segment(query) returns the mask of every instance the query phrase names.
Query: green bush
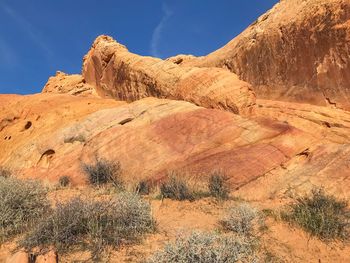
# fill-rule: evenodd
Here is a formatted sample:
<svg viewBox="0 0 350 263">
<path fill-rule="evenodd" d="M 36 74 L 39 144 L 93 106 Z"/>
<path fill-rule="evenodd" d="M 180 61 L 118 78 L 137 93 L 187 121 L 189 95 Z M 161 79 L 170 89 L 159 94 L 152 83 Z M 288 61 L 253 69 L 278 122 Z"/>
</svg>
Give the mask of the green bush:
<svg viewBox="0 0 350 263">
<path fill-rule="evenodd" d="M 255 250 L 257 246 L 243 237 L 233 236 L 220 236 L 209 233 L 200 233 L 196 232 L 186 237 L 179 237 L 172 243 L 167 244 L 164 249 L 155 253 L 152 257 L 148 259 L 147 263 L 210 263 L 247 262 L 256 262 L 257 258 Z"/>
<path fill-rule="evenodd" d="M 0 241 L 3 241 L 10 237 L 23 232 L 33 225 L 35 221 L 43 217 L 49 209 L 49 202 L 47 198 L 47 189 L 42 186 L 39 182 L 33 181 L 27 181 L 21 180 L 11 177 L 0 177 Z"/>
<path fill-rule="evenodd" d="M 297 199 L 295 203 L 290 206 L 288 211 L 282 214 L 282 218 L 299 226 L 312 235 L 324 240 L 337 239 L 345 239 L 349 237 L 350 217 L 350 212 L 347 208 L 347 202 L 338 200 L 333 196 L 326 194 L 323 189 L 313 189 L 311 196 L 302 197 Z"/>
<path fill-rule="evenodd" d="M 174 172 L 171 172 L 167 180 L 160 185 L 160 189 L 161 197 L 163 198 L 167 198 L 175 200 L 194 200 L 194 195 L 193 193 L 184 179 L 180 178 L 180 176 Z"/>
<path fill-rule="evenodd" d="M 224 218 L 220 222 L 221 226 L 226 230 L 234 232 L 241 235 L 251 235 L 254 229 L 255 224 L 259 223 L 259 214 L 257 210 L 246 203 L 244 203 L 237 206 L 233 206 L 228 209 L 226 214 Z"/>
<path fill-rule="evenodd" d="M 67 187 L 70 183 L 70 177 L 66 176 L 61 176 L 59 179 L 59 185 L 62 187 Z"/>
<path fill-rule="evenodd" d="M 154 230 L 155 224 L 151 214 L 151 209 L 149 204 L 141 199 L 138 195 L 127 193 L 123 193 L 110 200 L 101 201 L 83 200 L 78 198 L 72 200 L 67 203 L 58 205 L 50 216 L 44 219 L 20 242 L 20 246 L 26 250 L 30 251 L 35 248 L 40 248 L 41 253 L 44 253 L 53 247 L 60 253 L 64 253 L 75 248 L 89 250 L 94 259 L 98 259 L 101 255 L 106 246 L 118 247 L 122 244 L 128 244 L 136 241 L 145 234 Z"/>
<path fill-rule="evenodd" d="M 224 200 L 229 198 L 229 188 L 226 182 L 226 178 L 225 177 L 222 173 L 218 171 L 214 171 L 210 176 L 208 184 L 208 187 L 210 195 L 218 199 Z"/>
<path fill-rule="evenodd" d="M 108 183 L 113 183 L 116 187 L 121 188 L 123 188 L 123 182 L 121 178 L 121 174 L 122 172 L 120 163 L 117 161 L 110 161 L 103 159 L 98 159 L 100 158 L 96 159 L 96 163 L 92 165 L 88 164 L 83 164 L 82 167 L 83 170 L 87 176 L 90 183 L 94 185 L 100 185 Z"/>
</svg>

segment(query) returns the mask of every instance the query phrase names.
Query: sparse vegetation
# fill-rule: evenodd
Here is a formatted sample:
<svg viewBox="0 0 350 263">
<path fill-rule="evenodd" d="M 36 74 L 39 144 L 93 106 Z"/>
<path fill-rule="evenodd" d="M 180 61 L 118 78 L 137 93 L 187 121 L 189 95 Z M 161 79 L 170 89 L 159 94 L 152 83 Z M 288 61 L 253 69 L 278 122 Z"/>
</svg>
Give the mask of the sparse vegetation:
<svg viewBox="0 0 350 263">
<path fill-rule="evenodd" d="M 139 182 L 136 186 L 135 192 L 141 195 L 145 195 L 149 194 L 151 190 L 151 186 L 150 186 L 149 182 L 148 182 L 144 180 L 143 180 Z"/>
<path fill-rule="evenodd" d="M 234 232 L 241 235 L 251 235 L 253 232 L 255 224 L 259 223 L 259 214 L 257 210 L 246 203 L 242 203 L 237 206 L 233 206 L 228 208 L 226 216 L 220 222 L 221 226 L 226 230 Z"/>
<path fill-rule="evenodd" d="M 255 250 L 255 244 L 254 244 L 245 238 L 231 235 L 229 236 L 220 236 L 215 234 L 194 232 L 190 236 L 184 237 L 182 236 L 177 238 L 175 242 L 167 244 L 164 249 L 154 254 L 146 263 L 210 263 L 215 262 L 215 263 L 238 262 L 255 262 L 257 258 Z"/>
<path fill-rule="evenodd" d="M 83 170 L 87 176 L 90 183 L 94 185 L 100 185 L 108 183 L 112 183 L 116 187 L 121 189 L 124 187 L 121 175 L 122 172 L 120 163 L 117 161 L 110 161 L 103 159 L 97 158 L 96 163 L 92 165 L 88 164 L 83 164 L 82 167 Z"/>
<path fill-rule="evenodd" d="M 350 217 L 350 212 L 347 208 L 347 202 L 345 201 L 338 200 L 333 196 L 326 194 L 323 189 L 314 189 L 310 196 L 303 197 L 296 199 L 296 202 L 291 205 L 288 211 L 282 214 L 282 218 L 290 222 L 299 226 L 312 235 L 324 240 L 339 239 L 345 239 L 349 237 Z"/>
<path fill-rule="evenodd" d="M 66 176 L 61 176 L 59 179 L 59 185 L 62 187 L 67 187 L 70 183 L 70 177 Z"/>
<path fill-rule="evenodd" d="M 274 254 L 268 251 L 267 250 L 264 254 L 264 258 L 263 262 L 268 263 L 284 263 L 284 259 L 283 261 L 281 258 Z"/>
<path fill-rule="evenodd" d="M 20 180 L 12 177 L 0 177 L 0 241 L 3 241 L 17 234 L 21 233 L 33 225 L 36 220 L 43 217 L 43 216 L 49 209 L 49 202 L 46 195 L 48 190 L 39 183 L 41 182 Z"/>
<path fill-rule="evenodd" d="M 0 177 L 7 178 L 11 176 L 11 172 L 9 170 L 2 167 L 0 167 Z"/>
<path fill-rule="evenodd" d="M 64 139 L 64 143 L 73 143 L 77 141 L 83 143 L 87 140 L 86 139 L 84 135 L 82 134 L 78 134 L 80 135 L 69 136 L 71 137 L 65 137 Z"/>
<path fill-rule="evenodd" d="M 98 259 L 102 254 L 104 249 L 108 246 L 117 247 L 121 245 L 137 241 L 141 236 L 154 230 L 155 223 L 151 215 L 151 209 L 149 204 L 141 199 L 138 195 L 124 192 L 112 199 L 103 201 L 94 201 L 90 200 L 74 199 L 64 204 L 58 204 L 52 214 L 38 224 L 36 228 L 32 231 L 20 242 L 20 246 L 27 250 L 31 250 L 38 247 L 43 254 L 53 246 L 60 253 L 64 253 L 75 248 L 80 249 L 88 249 L 94 259 Z"/>
<path fill-rule="evenodd" d="M 229 195 L 229 188 L 226 182 L 226 179 L 224 175 L 219 171 L 214 171 L 210 176 L 208 184 L 208 187 L 210 195 L 216 198 L 221 200 L 225 200 L 228 199 Z"/>
<path fill-rule="evenodd" d="M 174 172 L 171 172 L 167 180 L 160 185 L 160 189 L 161 197 L 163 198 L 167 198 L 175 200 L 194 200 L 194 195 L 193 193 L 184 179 Z"/>
</svg>

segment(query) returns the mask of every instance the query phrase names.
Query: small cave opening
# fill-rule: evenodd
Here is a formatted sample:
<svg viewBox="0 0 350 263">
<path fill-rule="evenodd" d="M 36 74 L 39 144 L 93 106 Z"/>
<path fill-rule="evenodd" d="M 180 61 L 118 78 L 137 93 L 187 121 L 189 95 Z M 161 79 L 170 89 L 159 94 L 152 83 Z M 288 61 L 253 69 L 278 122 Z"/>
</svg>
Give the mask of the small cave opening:
<svg viewBox="0 0 350 263">
<path fill-rule="evenodd" d="M 55 154 L 55 151 L 53 149 L 49 149 L 45 151 L 41 156 L 39 160 L 37 165 L 41 167 L 48 168 L 50 164 L 50 163 L 53 158 Z"/>
<path fill-rule="evenodd" d="M 127 118 L 119 122 L 120 125 L 125 125 L 125 124 L 130 122 L 134 120 L 134 118 Z"/>
<path fill-rule="evenodd" d="M 35 254 L 31 253 L 28 255 L 28 262 L 31 263 L 35 263 L 37 259 L 37 256 Z"/>
<path fill-rule="evenodd" d="M 32 123 L 33 122 L 29 121 L 25 124 L 24 129 L 26 130 L 32 127 Z"/>
</svg>

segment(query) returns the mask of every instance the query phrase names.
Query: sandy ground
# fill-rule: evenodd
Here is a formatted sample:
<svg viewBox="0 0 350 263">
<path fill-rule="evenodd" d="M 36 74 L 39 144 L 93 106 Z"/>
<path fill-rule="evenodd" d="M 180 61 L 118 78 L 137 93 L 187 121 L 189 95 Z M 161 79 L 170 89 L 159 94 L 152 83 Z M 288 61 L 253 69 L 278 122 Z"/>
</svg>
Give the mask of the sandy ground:
<svg viewBox="0 0 350 263">
<path fill-rule="evenodd" d="M 214 231 L 219 229 L 218 222 L 225 212 L 226 208 L 244 201 L 237 198 L 223 202 L 218 202 L 211 198 L 205 198 L 193 202 L 185 201 L 159 200 L 155 199 L 154 196 L 146 196 L 152 207 L 152 211 L 157 223 L 157 229 L 156 233 L 147 235 L 141 243 L 129 246 L 123 247 L 116 251 L 111 250 L 108 262 L 141 262 L 157 250 L 163 247 L 165 243 L 175 239 L 177 235 L 185 233 L 190 233 L 195 230 L 204 231 Z M 318 262 L 327 263 L 350 262 L 350 245 L 336 242 L 326 243 L 314 238 L 310 238 L 306 233 L 299 229 L 294 228 L 282 221 L 273 217 L 266 217 L 266 224 L 267 228 L 261 234 L 261 248 L 267 251 L 284 262 Z M 53 190 L 50 192 L 49 196 L 53 203 L 60 201 L 65 201 L 76 196 L 88 196 L 96 198 L 101 198 L 110 192 L 106 189 L 94 190 L 88 187 L 83 187 L 79 188 L 72 188 Z M 83 259 L 88 259 L 88 253 L 83 251 L 78 253 L 67 255 L 61 258 L 59 262 L 82 262 Z M 279 201 L 269 200 L 264 202 L 251 202 L 251 204 L 261 210 L 263 209 L 270 208 L 277 210 L 282 206 Z M 15 249 L 15 242 L 14 241 L 4 244 L 0 248 L 0 262 L 6 262 L 6 258 L 11 254 L 11 250 Z M 279 262 L 272 259 L 268 262 Z"/>
</svg>

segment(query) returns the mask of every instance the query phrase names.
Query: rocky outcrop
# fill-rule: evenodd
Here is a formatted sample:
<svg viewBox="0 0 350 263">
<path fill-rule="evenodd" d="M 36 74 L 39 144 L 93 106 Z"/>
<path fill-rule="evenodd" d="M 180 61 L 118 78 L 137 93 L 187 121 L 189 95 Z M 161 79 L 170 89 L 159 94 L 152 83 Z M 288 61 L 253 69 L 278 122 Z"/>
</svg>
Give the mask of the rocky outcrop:
<svg viewBox="0 0 350 263">
<path fill-rule="evenodd" d="M 94 163 L 96 156 L 110 160 L 120 161 L 123 169 L 123 175 L 127 183 L 132 185 L 142 180 L 160 181 L 170 169 L 188 171 L 200 180 L 205 180 L 212 170 L 221 169 L 228 175 L 232 189 L 240 188 L 245 189 L 254 184 L 257 198 L 259 189 L 266 198 L 273 191 L 282 195 L 286 192 L 289 186 L 308 190 L 316 185 L 325 186 L 334 193 L 348 198 L 350 184 L 340 183 L 349 180 L 350 136 L 349 128 L 350 116 L 348 112 L 316 106 L 259 100 L 254 114 L 244 117 L 225 111 L 203 108 L 187 102 L 153 98 L 145 98 L 129 104 L 107 99 L 74 96 L 59 94 L 39 94 L 30 96 L 0 95 L 0 121 L 2 125 L 0 131 L 0 164 L 13 171 L 22 178 L 37 178 L 57 182 L 62 175 L 70 176 L 73 185 L 86 184 L 86 178 L 81 169 L 81 163 Z M 266 179 L 274 188 L 265 187 L 261 189 L 253 182 L 257 180 L 263 185 Z"/>
<path fill-rule="evenodd" d="M 197 58 L 187 57 L 177 64 L 186 66 L 219 67 L 226 68 L 235 73 L 242 79 L 253 85 L 258 97 L 269 99 L 277 99 L 315 104 L 340 108 L 350 109 L 350 2 L 346 0 L 285 0 L 279 2 L 275 7 L 261 17 L 241 34 L 222 48 L 205 57 Z"/>
<path fill-rule="evenodd" d="M 350 142 L 350 112 L 337 109 L 306 104 L 266 100 L 259 99 L 257 102 L 257 109 L 251 117 L 252 118 L 267 118 L 273 120 L 287 123 L 307 133 L 313 134 L 315 136 L 335 143 L 344 144 Z"/>
<path fill-rule="evenodd" d="M 150 96 L 188 101 L 207 108 L 225 109 L 235 113 L 249 112 L 255 101 L 255 96 L 249 84 L 241 80 L 234 74 L 222 69 L 214 68 L 181 67 L 172 62 L 150 57 L 143 57 L 129 52 L 126 47 L 118 43 L 110 37 L 106 36 L 100 36 L 95 41 L 91 49 L 84 59 L 82 75 L 88 84 L 95 86 L 98 94 L 104 97 L 106 96 L 122 100 L 133 101 Z"/>
<path fill-rule="evenodd" d="M 69 176 L 74 184 L 85 184 L 85 177 L 81 170 L 81 162 L 92 163 L 97 156 L 107 159 L 120 161 L 123 168 L 125 180 L 131 184 L 144 179 L 154 180 L 161 179 L 168 170 L 186 170 L 198 175 L 204 179 L 212 170 L 223 169 L 229 177 L 233 188 L 241 186 L 279 166 L 310 146 L 316 138 L 287 124 L 262 119 L 253 121 L 229 112 L 199 107 L 187 102 L 150 98 L 143 99 L 129 104 L 122 104 L 112 100 L 77 97 L 66 95 L 41 94 L 27 97 L 18 96 L 6 108 L 15 109 L 14 112 L 1 110 L 0 119 L 13 119 L 11 113 L 15 116 L 16 121 L 5 125 L 0 133 L 0 146 L 3 150 L 0 157 L 0 163 L 23 177 L 46 179 L 55 182 L 63 175 Z M 33 123 L 28 129 L 24 128 L 29 121 Z M 41 111 L 45 105 L 47 111 Z"/>
<path fill-rule="evenodd" d="M 81 75 L 75 74 L 77 75 L 69 75 L 64 73 L 60 71 L 57 71 L 55 76 L 50 77 L 48 81 L 42 91 L 44 93 L 52 93 L 67 94 L 83 96 L 97 96 L 96 92 L 93 86 L 86 84 L 84 80 Z"/>
</svg>

